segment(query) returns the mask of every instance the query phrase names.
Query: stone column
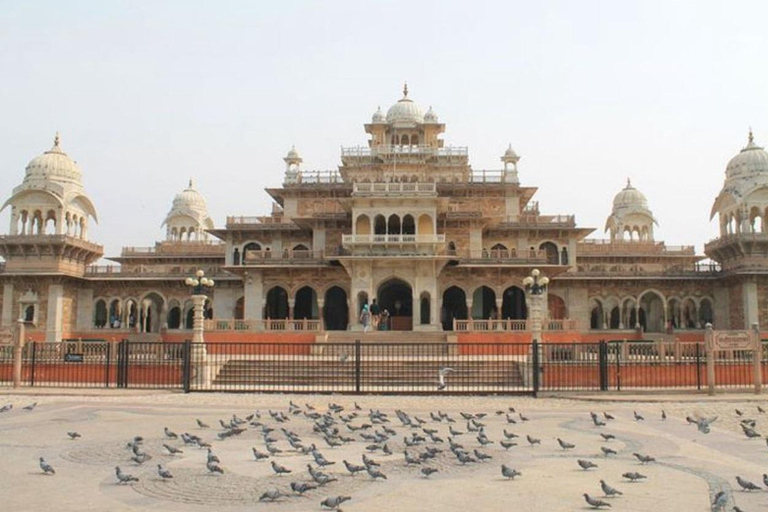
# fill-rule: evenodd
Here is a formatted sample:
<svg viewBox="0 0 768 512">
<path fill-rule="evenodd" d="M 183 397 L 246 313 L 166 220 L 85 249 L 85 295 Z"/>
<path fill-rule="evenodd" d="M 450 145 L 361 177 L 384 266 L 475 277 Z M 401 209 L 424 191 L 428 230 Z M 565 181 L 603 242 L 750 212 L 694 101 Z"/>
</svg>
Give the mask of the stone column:
<svg viewBox="0 0 768 512">
<path fill-rule="evenodd" d="M 318 315 L 318 319 L 320 323 L 320 330 L 325 330 L 324 321 L 324 299 L 320 298 L 317 299 Z"/>
<path fill-rule="evenodd" d="M 412 294 L 412 311 L 413 317 L 412 324 L 412 330 L 415 330 L 421 327 L 422 322 L 421 313 L 421 300 L 420 295 L 417 295 L 415 291 Z"/>
<path fill-rule="evenodd" d="M 61 341 L 62 333 L 63 309 L 63 303 L 64 287 L 60 284 L 50 284 L 48 290 L 48 302 L 46 326 L 46 342 L 52 342 Z"/>
<path fill-rule="evenodd" d="M 14 292 L 14 285 L 11 283 L 5 283 L 3 289 L 2 315 L 1 317 L 0 324 L 4 327 L 12 326 L 15 319 L 13 318 Z"/>
<path fill-rule="evenodd" d="M 244 291 L 244 319 L 250 321 L 254 321 L 257 330 L 263 330 L 263 316 L 264 296 L 262 276 L 260 272 L 245 274 Z"/>
<path fill-rule="evenodd" d="M 207 363 L 207 352 L 204 337 L 204 306 L 208 296 L 201 294 L 196 294 L 191 297 L 193 304 L 193 331 L 191 356 L 192 360 L 192 365 L 195 369 L 194 374 L 194 381 L 197 386 L 205 386 L 209 385 L 211 380 L 210 369 Z"/>
</svg>

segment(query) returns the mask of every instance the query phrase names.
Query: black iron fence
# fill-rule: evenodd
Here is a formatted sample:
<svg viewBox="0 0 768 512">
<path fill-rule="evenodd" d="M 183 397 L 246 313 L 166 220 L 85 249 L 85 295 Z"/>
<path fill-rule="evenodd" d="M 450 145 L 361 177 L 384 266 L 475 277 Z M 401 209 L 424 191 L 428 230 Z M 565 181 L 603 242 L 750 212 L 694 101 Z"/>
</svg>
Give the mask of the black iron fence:
<svg viewBox="0 0 768 512">
<path fill-rule="evenodd" d="M 27 343 L 22 354 L 22 384 L 28 386 L 152 388 L 194 391 L 388 393 L 529 393 L 564 391 L 649 390 L 656 389 L 702 390 L 707 386 L 707 357 L 703 343 L 665 343 L 654 341 L 602 341 L 598 343 L 366 343 L 192 343 L 72 341 L 57 343 Z M 715 376 L 719 388 L 747 389 L 753 387 L 754 355 L 751 351 L 732 350 L 716 353 Z M 12 383 L 13 355 L 10 346 L 0 348 L 0 383 Z M 764 377 L 768 376 L 768 344 L 764 343 L 759 354 Z"/>
</svg>

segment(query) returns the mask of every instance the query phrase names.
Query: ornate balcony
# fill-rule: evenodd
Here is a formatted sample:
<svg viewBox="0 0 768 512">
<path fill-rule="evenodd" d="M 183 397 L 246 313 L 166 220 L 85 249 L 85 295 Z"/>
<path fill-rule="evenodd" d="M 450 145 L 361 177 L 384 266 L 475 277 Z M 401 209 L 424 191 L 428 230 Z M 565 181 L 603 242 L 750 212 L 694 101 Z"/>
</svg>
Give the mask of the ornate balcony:
<svg viewBox="0 0 768 512">
<path fill-rule="evenodd" d="M 445 243 L 445 234 L 439 234 L 420 235 L 412 234 L 358 234 L 356 235 L 342 235 L 342 242 L 344 246 L 365 245 L 400 245 L 407 244 L 411 245 L 424 244 L 441 244 Z"/>
<path fill-rule="evenodd" d="M 373 183 L 367 182 L 356 182 L 353 186 L 353 196 L 364 197 L 381 197 L 392 196 L 399 197 L 412 196 L 431 197 L 437 195 L 436 183 L 396 182 L 377 182 Z"/>
</svg>

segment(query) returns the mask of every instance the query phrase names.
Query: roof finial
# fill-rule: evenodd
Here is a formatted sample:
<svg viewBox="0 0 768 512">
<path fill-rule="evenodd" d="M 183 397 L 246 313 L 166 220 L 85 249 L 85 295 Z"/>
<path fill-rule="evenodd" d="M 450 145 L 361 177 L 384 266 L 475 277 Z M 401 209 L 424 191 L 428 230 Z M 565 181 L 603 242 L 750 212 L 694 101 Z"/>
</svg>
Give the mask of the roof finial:
<svg viewBox="0 0 768 512">
<path fill-rule="evenodd" d="M 404 98 L 408 96 L 408 89 L 407 82 L 404 82 L 404 86 L 403 91 Z"/>
<path fill-rule="evenodd" d="M 629 177 L 627 177 L 627 183 L 626 188 L 631 188 L 631 181 Z"/>
<path fill-rule="evenodd" d="M 189 184 L 188 188 L 193 189 L 194 187 L 194 183 L 192 178 L 189 179 Z"/>
<path fill-rule="evenodd" d="M 58 131 L 57 130 L 55 135 L 54 142 L 54 147 L 59 147 L 60 145 L 60 135 Z"/>
<path fill-rule="evenodd" d="M 754 140 L 753 136 L 753 132 L 751 126 L 749 127 L 748 142 L 749 144 L 753 144 Z"/>
</svg>

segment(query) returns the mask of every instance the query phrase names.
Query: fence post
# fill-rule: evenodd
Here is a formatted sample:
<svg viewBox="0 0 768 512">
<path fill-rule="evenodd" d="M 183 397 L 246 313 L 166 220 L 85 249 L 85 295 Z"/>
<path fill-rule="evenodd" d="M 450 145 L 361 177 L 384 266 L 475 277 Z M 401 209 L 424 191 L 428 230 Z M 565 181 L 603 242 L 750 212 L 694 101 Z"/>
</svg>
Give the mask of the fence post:
<svg viewBox="0 0 768 512">
<path fill-rule="evenodd" d="M 17 389 L 21 385 L 23 353 L 25 332 L 25 325 L 23 319 L 18 319 L 17 326 L 16 338 L 13 345 L 13 357 L 14 361 L 13 372 L 13 387 Z"/>
<path fill-rule="evenodd" d="M 182 351 L 182 371 L 183 389 L 185 393 L 189 393 L 191 390 L 191 340 L 185 340 L 183 344 Z"/>
<path fill-rule="evenodd" d="M 715 393 L 715 380 L 716 376 L 715 367 L 715 360 L 717 352 L 715 351 L 714 342 L 714 332 L 711 324 L 706 323 L 705 338 L 706 362 L 707 372 L 708 394 L 713 396 Z"/>
<path fill-rule="evenodd" d="M 600 340 L 599 345 L 598 357 L 599 361 L 599 385 L 601 391 L 607 391 L 608 387 L 608 355 L 607 344 L 605 340 Z"/>
<path fill-rule="evenodd" d="M 111 358 L 111 343 L 106 342 L 106 346 L 105 363 L 106 367 L 105 368 L 105 388 L 109 388 L 110 384 L 110 380 Z"/>
<path fill-rule="evenodd" d="M 616 387 L 617 391 L 621 391 L 621 356 L 623 353 L 626 346 L 626 340 L 622 341 L 616 342 L 616 352 L 615 356 L 616 366 L 615 370 L 616 378 Z"/>
<path fill-rule="evenodd" d="M 754 389 L 754 394 L 760 394 L 762 386 L 762 345 L 760 335 L 759 324 L 755 321 L 751 326 L 751 330 L 750 334 L 752 338 L 753 348 L 754 346 L 753 355 L 753 367 Z"/>
<path fill-rule="evenodd" d="M 361 388 L 361 342 L 359 339 L 355 341 L 355 392 L 360 394 Z"/>
<path fill-rule="evenodd" d="M 696 376 L 697 390 L 701 390 L 701 372 L 700 349 L 700 343 L 696 342 L 695 345 L 695 352 L 696 372 Z"/>
<path fill-rule="evenodd" d="M 31 344 L 31 352 L 32 350 L 31 359 L 31 365 L 30 386 L 34 387 L 35 382 L 36 358 L 36 342 L 33 341 Z"/>
<path fill-rule="evenodd" d="M 537 397 L 539 389 L 540 383 L 540 363 L 539 344 L 538 340 L 534 338 L 532 342 L 532 372 L 533 396 Z"/>
</svg>

